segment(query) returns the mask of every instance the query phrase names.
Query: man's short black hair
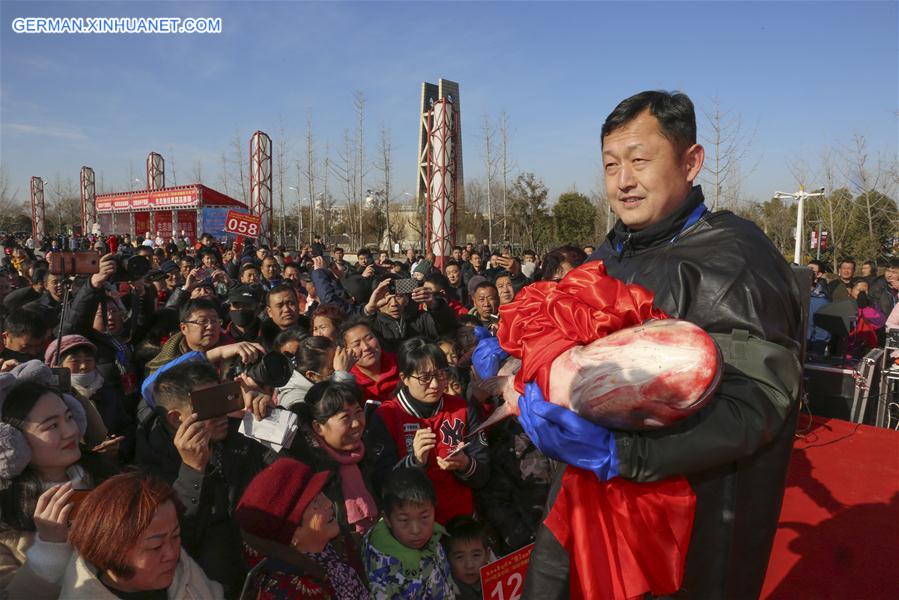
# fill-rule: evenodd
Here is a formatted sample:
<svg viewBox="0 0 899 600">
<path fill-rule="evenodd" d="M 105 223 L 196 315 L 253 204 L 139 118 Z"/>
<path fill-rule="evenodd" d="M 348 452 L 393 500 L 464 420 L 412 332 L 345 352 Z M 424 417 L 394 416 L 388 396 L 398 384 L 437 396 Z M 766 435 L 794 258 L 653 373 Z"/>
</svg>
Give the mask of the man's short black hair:
<svg viewBox="0 0 899 600">
<path fill-rule="evenodd" d="M 360 256 L 371 256 L 371 252 L 370 250 L 366 248 L 361 248 L 357 253 L 357 257 Z"/>
<path fill-rule="evenodd" d="M 877 268 L 877 264 L 876 261 L 872 260 L 868 260 L 864 261 L 863 266 L 870 266 L 872 270 L 876 272 Z"/>
<path fill-rule="evenodd" d="M 444 274 L 434 272 L 429 274 L 424 278 L 424 282 L 429 282 L 436 286 L 439 290 L 444 291 L 449 289 L 450 285 L 448 280 Z"/>
<path fill-rule="evenodd" d="M 34 267 L 32 274 L 32 279 L 33 283 L 37 283 L 46 284 L 47 279 L 50 274 L 49 269 L 45 267 Z"/>
<path fill-rule="evenodd" d="M 631 122 L 647 109 L 657 119 L 662 134 L 681 152 L 696 144 L 697 130 L 694 105 L 688 96 L 679 92 L 653 91 L 644 91 L 628 98 L 619 103 L 606 119 L 602 127 L 601 134 L 602 144 L 609 134 Z"/>
<path fill-rule="evenodd" d="M 208 310 L 218 314 L 218 307 L 215 302 L 207 298 L 199 298 L 188 301 L 179 311 L 179 321 L 183 323 L 191 319 L 191 315 L 196 312 L 203 310 Z"/>
<path fill-rule="evenodd" d="M 481 282 L 476 285 L 473 291 L 473 295 L 477 293 L 477 291 L 483 288 L 490 288 L 498 292 L 496 287 L 494 283 L 488 280 L 486 280 Z"/>
<path fill-rule="evenodd" d="M 470 516 L 466 515 L 458 515 L 448 521 L 445 526 L 448 535 L 442 538 L 442 542 L 445 550 L 449 552 L 452 543 L 459 541 L 477 541 L 483 544 L 485 550 L 489 549 L 491 545 L 488 533 L 484 524 Z"/>
<path fill-rule="evenodd" d="M 370 321 L 362 316 L 355 316 L 347 319 L 342 323 L 337 334 L 337 338 L 342 345 L 345 345 L 345 337 L 348 332 L 349 331 L 357 327 L 366 327 L 374 334 Z"/>
<path fill-rule="evenodd" d="M 269 307 L 269 301 L 272 296 L 278 294 L 287 292 L 293 294 L 295 302 L 299 302 L 297 291 L 293 285 L 286 283 L 282 283 L 275 286 L 270 290 L 268 292 L 265 299 L 265 306 Z"/>
<path fill-rule="evenodd" d="M 339 247 L 335 247 L 334 250 L 335 253 L 338 252 L 344 253 L 345 252 L 343 248 L 338 246 Z"/>
<path fill-rule="evenodd" d="M 842 266 L 842 264 L 847 263 L 852 264 L 854 268 L 856 266 L 856 262 L 854 258 L 854 257 L 849 256 L 841 259 L 839 265 Z"/>
<path fill-rule="evenodd" d="M 36 311 L 28 308 L 20 308 L 13 311 L 6 316 L 4 324 L 4 331 L 8 336 L 17 337 L 21 337 L 27 335 L 33 338 L 43 338 L 47 333 L 49 328 L 42 314 Z"/>
<path fill-rule="evenodd" d="M 164 371 L 157 376 L 153 389 L 153 400 L 157 405 L 170 410 L 184 410 L 190 408 L 190 392 L 202 385 L 217 384 L 219 380 L 218 372 L 211 364 L 199 361 L 187 361 Z"/>
<path fill-rule="evenodd" d="M 411 468 L 398 468 L 389 474 L 382 488 L 381 495 L 381 506 L 385 515 L 390 517 L 395 509 L 399 508 L 406 504 L 428 504 L 436 505 L 436 493 L 433 485 L 425 473 L 423 469 Z"/>
<path fill-rule="evenodd" d="M 827 271 L 827 266 L 824 262 L 820 260 L 815 259 L 808 262 L 808 266 L 815 265 L 820 273 L 823 273 Z"/>
</svg>

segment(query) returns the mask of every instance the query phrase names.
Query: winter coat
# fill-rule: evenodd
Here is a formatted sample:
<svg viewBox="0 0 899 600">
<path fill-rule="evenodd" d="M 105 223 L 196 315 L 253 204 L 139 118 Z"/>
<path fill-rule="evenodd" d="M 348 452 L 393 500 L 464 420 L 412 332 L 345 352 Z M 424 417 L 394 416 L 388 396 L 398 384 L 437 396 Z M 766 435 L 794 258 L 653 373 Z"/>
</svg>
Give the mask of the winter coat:
<svg viewBox="0 0 899 600">
<path fill-rule="evenodd" d="M 800 392 L 799 341 L 803 335 L 800 290 L 789 266 L 768 238 L 755 225 L 728 212 L 706 213 L 695 223 L 685 228 L 689 216 L 703 201 L 698 185 L 675 213 L 640 232 L 630 232 L 619 222 L 590 260 L 602 259 L 609 274 L 624 282 L 643 285 L 655 294 L 654 305 L 672 316 L 691 321 L 711 333 L 722 350 L 726 365 L 720 386 L 711 402 L 688 419 L 656 431 L 614 432 L 620 477 L 636 481 L 656 481 L 676 475 L 686 475 L 696 495 L 696 510 L 680 597 L 707 599 L 757 598 L 761 592 L 781 505 Z M 568 596 L 568 557 L 546 526 L 540 525 L 523 598 L 553 599 Z M 561 479 L 557 477 L 550 492 L 550 503 L 554 502 Z"/>
<path fill-rule="evenodd" d="M 324 567 L 309 557 L 289 546 L 242 532 L 244 543 L 244 559 L 251 569 L 240 600 L 332 600 L 337 598 L 337 594 Z M 356 546 L 349 537 L 341 536 L 328 543 L 340 559 L 354 571 L 362 586 L 367 587 L 367 581 Z M 367 600 L 366 596 L 357 600 Z"/>
<path fill-rule="evenodd" d="M 440 336 L 454 332 L 457 326 L 455 315 L 444 300 L 436 295 L 434 306 L 425 311 L 419 309 L 417 305 L 410 301 L 403 313 L 396 319 L 379 311 L 369 320 L 372 331 L 380 338 L 382 348 L 388 351 L 396 353 L 403 342 L 413 337 L 420 336 L 435 343 Z"/>
<path fill-rule="evenodd" d="M 100 581 L 97 568 L 91 565 L 75 552 L 70 560 L 61 584 L 62 590 L 58 600 L 115 600 L 119 598 L 114 594 Z M 167 597 L 172 600 L 206 600 L 225 597 L 222 586 L 218 583 L 209 579 L 200 567 L 182 550 L 178 565 L 172 582 L 167 591 Z"/>
<path fill-rule="evenodd" d="M 58 571 L 62 574 L 60 566 L 64 567 L 73 549 L 68 543 L 61 544 L 35 543 L 38 535 L 33 531 L 25 531 L 8 528 L 0 531 L 0 598 L 56 598 L 60 591 L 59 580 L 49 581 L 45 575 Z"/>
<path fill-rule="evenodd" d="M 484 487 L 475 494 L 478 513 L 497 535 L 501 544 L 497 552 L 504 555 L 533 542 L 542 518 L 554 471 L 554 462 L 542 454 L 526 434 L 516 418 L 509 418 L 497 424 L 489 431 L 490 477 Z"/>
<path fill-rule="evenodd" d="M 173 436 L 165 425 L 164 409 L 152 409 L 142 401 L 139 407 L 135 463 L 143 469 L 160 476 L 172 485 L 185 509 L 181 519 L 181 533 L 183 546 L 211 578 L 223 584 L 228 592 L 239 590 L 245 575 L 240 557 L 241 549 L 239 530 L 231 515 L 244 490 L 252 479 L 273 457 L 262 445 L 238 433 L 239 420 L 230 418 L 228 436 L 221 442 L 213 445 L 209 464 L 205 472 L 201 473 L 183 464 L 173 441 Z"/>
<path fill-rule="evenodd" d="M 277 402 L 280 407 L 287 409 L 296 404 L 304 401 L 305 397 L 309 389 L 315 384 L 299 372 L 294 370 L 290 379 L 285 386 L 277 389 Z M 355 379 L 353 375 L 345 371 L 335 371 L 331 378 L 331 381 L 343 383 L 354 383 Z"/>
<path fill-rule="evenodd" d="M 445 531 L 440 525 L 435 523 L 435 530 L 430 541 L 422 550 L 420 560 L 413 568 L 405 568 L 400 558 L 389 553 L 388 548 L 400 545 L 390 532 L 383 519 L 366 535 L 363 550 L 363 562 L 368 579 L 372 597 L 376 599 L 393 600 L 454 600 L 454 595 L 450 567 L 444 550 L 439 541 Z M 410 552 L 408 548 L 403 547 L 402 552 Z"/>
</svg>

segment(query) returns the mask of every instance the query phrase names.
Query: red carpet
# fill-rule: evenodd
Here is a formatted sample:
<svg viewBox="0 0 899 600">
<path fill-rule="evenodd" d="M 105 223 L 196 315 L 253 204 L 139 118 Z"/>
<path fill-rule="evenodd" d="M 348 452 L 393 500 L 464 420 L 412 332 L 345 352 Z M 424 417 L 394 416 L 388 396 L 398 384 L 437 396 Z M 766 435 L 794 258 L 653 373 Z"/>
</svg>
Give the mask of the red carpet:
<svg viewBox="0 0 899 600">
<path fill-rule="evenodd" d="M 794 444 L 785 497 L 762 597 L 770 600 L 899 598 L 899 432 L 833 419 L 815 418 L 808 433 Z M 799 428 L 810 425 L 804 414 L 800 419 Z"/>
</svg>

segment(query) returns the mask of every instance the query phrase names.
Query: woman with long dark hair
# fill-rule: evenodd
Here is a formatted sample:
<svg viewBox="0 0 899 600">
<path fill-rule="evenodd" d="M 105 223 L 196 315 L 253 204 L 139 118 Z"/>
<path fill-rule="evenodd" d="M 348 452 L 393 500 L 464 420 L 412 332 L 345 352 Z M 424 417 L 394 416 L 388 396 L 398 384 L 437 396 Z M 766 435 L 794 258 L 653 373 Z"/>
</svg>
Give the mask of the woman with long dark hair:
<svg viewBox="0 0 899 600">
<path fill-rule="evenodd" d="M 38 361 L 29 361 L 7 373 L 0 374 L 0 586 L 9 597 L 56 597 L 59 592 L 59 581 L 71 553 L 68 537 L 68 522 L 74 507 L 73 499 L 82 490 L 91 490 L 115 469 L 107 462 L 113 459 L 96 456 L 79 444 L 88 427 L 84 409 L 77 400 L 54 387 L 54 377 L 49 368 Z"/>
</svg>

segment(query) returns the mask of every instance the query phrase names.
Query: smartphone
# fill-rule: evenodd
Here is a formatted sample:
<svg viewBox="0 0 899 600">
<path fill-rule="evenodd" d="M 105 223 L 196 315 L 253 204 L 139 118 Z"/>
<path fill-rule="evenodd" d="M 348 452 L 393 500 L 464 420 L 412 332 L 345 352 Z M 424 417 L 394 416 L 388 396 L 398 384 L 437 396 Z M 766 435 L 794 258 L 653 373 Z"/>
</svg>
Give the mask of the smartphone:
<svg viewBox="0 0 899 600">
<path fill-rule="evenodd" d="M 381 402 L 372 399 L 368 399 L 365 403 L 364 408 L 364 412 L 366 423 L 369 423 L 377 409 L 381 404 Z"/>
<path fill-rule="evenodd" d="M 61 394 L 62 393 L 71 393 L 71 373 L 69 369 L 64 367 L 51 367 L 51 370 L 57 379 L 57 386 Z M 55 361 L 55 356 L 53 358 Z"/>
<path fill-rule="evenodd" d="M 459 445 L 444 457 L 448 459 L 462 452 L 466 447 L 470 445 L 470 442 L 466 442 Z"/>
<path fill-rule="evenodd" d="M 73 505 L 68 517 L 69 521 L 74 520 L 79 510 L 82 503 L 91 491 L 92 490 L 73 490 L 68 502 Z"/>
<path fill-rule="evenodd" d="M 89 275 L 98 273 L 100 256 L 98 252 L 89 251 L 87 252 L 54 252 L 49 255 L 49 265 L 50 273 L 56 275 Z"/>
<path fill-rule="evenodd" d="M 190 400 L 193 412 L 197 414 L 199 420 L 205 420 L 220 416 L 243 409 L 244 407 L 239 384 L 235 381 L 228 381 L 218 385 L 193 391 L 190 394 Z"/>
<path fill-rule="evenodd" d="M 406 279 L 399 279 L 394 281 L 392 285 L 395 294 L 409 294 L 419 286 L 419 282 L 411 278 Z"/>
</svg>

